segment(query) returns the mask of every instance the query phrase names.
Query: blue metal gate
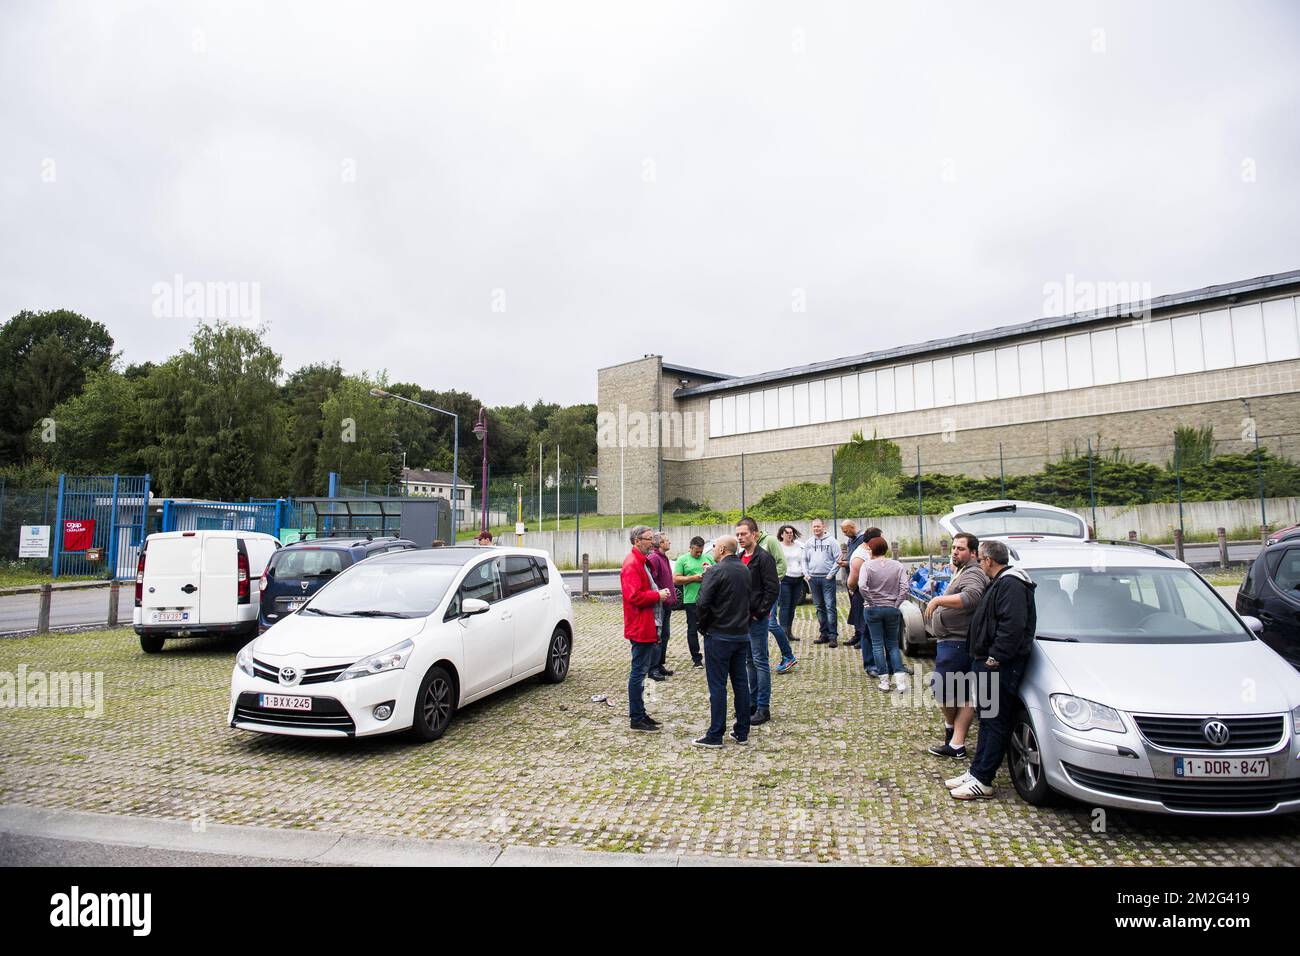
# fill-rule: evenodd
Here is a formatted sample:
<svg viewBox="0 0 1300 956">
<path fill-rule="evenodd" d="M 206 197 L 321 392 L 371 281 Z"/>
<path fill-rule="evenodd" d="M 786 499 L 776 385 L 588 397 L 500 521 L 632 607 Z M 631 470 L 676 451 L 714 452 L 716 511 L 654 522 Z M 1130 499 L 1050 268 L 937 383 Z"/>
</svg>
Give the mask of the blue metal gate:
<svg viewBox="0 0 1300 956">
<path fill-rule="evenodd" d="M 178 501 L 167 499 L 163 504 L 162 531 L 230 530 L 260 532 L 275 535 L 279 533 L 283 504 L 279 500 L 240 502 Z"/>
<path fill-rule="evenodd" d="M 141 545 L 144 541 L 150 476 L 72 476 L 60 475 L 53 553 L 52 576 L 98 576 L 122 580 L 134 577 Z M 80 540 L 68 540 L 66 533 L 68 522 L 81 522 L 87 532 L 93 520 L 93 531 Z M 67 544 L 72 544 L 77 550 L 67 550 Z"/>
</svg>

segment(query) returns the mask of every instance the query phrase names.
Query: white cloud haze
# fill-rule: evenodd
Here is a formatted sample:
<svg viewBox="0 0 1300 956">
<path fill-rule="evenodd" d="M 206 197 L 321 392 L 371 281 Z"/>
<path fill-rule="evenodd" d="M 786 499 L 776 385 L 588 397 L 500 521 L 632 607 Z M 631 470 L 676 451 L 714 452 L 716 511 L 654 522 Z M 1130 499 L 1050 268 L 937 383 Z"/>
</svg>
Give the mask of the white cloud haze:
<svg viewBox="0 0 1300 956">
<path fill-rule="evenodd" d="M 755 372 L 1039 317 L 1048 281 L 1146 282 L 1158 294 L 1300 267 L 1300 7 L 1292 3 L 865 4 L 855 3 L 6 3 L 0 10 L 0 318 L 24 309 L 72 308 L 105 323 L 130 362 L 164 358 L 187 343 L 192 321 L 154 316 L 152 287 L 174 279 L 259 283 L 261 315 L 288 368 L 337 358 L 348 371 L 387 369 L 392 380 L 472 391 L 490 403 L 595 401 L 595 368 L 658 351 L 674 362 L 736 373 Z M 806 297 L 806 313 L 791 309 L 797 289 Z"/>
</svg>

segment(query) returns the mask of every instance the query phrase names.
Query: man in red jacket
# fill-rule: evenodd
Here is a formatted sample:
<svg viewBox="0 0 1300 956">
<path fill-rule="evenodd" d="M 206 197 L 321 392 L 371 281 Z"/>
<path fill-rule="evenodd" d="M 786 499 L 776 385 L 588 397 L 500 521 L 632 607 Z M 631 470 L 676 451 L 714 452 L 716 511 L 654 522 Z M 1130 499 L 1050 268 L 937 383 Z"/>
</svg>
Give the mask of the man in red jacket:
<svg viewBox="0 0 1300 956">
<path fill-rule="evenodd" d="M 661 725 L 646 714 L 643 697 L 644 681 L 657 656 L 662 616 L 665 612 L 665 602 L 670 598 L 671 579 L 662 588 L 652 575 L 648 555 L 653 548 L 654 532 L 646 526 L 637 526 L 630 531 L 632 549 L 622 564 L 620 576 L 624 618 L 624 635 L 631 645 L 631 665 L 628 686 L 630 729 L 641 731 L 658 731 Z"/>
</svg>

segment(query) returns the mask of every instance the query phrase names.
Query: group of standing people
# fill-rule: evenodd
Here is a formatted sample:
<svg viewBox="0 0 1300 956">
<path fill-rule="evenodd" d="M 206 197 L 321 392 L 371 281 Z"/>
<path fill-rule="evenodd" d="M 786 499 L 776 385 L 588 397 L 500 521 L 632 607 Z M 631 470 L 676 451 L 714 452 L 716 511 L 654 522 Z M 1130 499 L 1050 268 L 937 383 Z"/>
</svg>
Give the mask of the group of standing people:
<svg viewBox="0 0 1300 956">
<path fill-rule="evenodd" d="M 631 530 L 632 549 L 620 569 L 626 636 L 633 650 L 628 686 L 630 727 L 637 731 L 659 731 L 662 725 L 644 709 L 644 679 L 665 680 L 674 673 L 665 666 L 672 609 L 684 608 L 692 666 L 705 669 L 710 699 L 710 725 L 694 745 L 713 748 L 724 746 L 724 733 L 737 744 L 746 744 L 751 728 L 772 720 L 769 633 L 776 638 L 782 656 L 775 672 L 788 674 L 798 664 L 790 642 L 795 608 L 808 587 L 816 607 L 819 632 L 816 643 L 838 647 L 837 577 L 845 574 L 850 601 L 848 646 L 861 646 L 864 669 L 883 692 L 907 690 L 910 672 L 901 655 L 902 605 L 908 598 L 909 570 L 893 557 L 879 527 L 858 532 L 851 520 L 840 525 L 848 544 L 843 551 L 822 520 L 814 520 L 808 540 L 792 525 L 783 525 L 775 538 L 761 531 L 753 519 L 744 516 L 731 534 L 717 538 L 708 552 L 703 538 L 692 538 L 689 550 L 671 560 L 669 536 L 641 525 Z M 958 533 L 952 542 L 952 576 L 943 594 L 931 599 L 922 611 L 936 639 L 936 661 L 930 688 L 944 715 L 944 741 L 928 748 L 933 756 L 971 761 L 970 771 L 944 781 L 954 799 L 990 798 L 994 777 L 1006 751 L 1020 685 L 1035 632 L 1034 584 L 1022 570 L 1011 566 L 1007 545 L 997 540 L 981 542 L 973 534 Z M 982 726 L 974 759 L 967 756 L 966 737 L 978 713 Z M 736 716 L 729 732 L 726 725 L 729 685 Z"/>
<path fill-rule="evenodd" d="M 696 743 L 702 746 L 722 746 L 725 726 L 727 681 L 731 681 L 736 707 L 736 721 L 730 734 L 737 743 L 746 743 L 750 728 L 771 720 L 771 669 L 768 650 L 769 629 L 776 633 L 782 656 L 777 673 L 787 673 L 798 663 L 778 612 L 782 581 L 786 573 L 785 555 L 776 539 L 759 530 L 755 520 L 745 517 L 736 525 L 735 534 L 716 538 L 710 555 L 704 553 L 705 541 L 694 537 L 689 550 L 670 563 L 667 553 L 671 543 L 666 534 L 641 525 L 631 530 L 632 549 L 620 569 L 626 637 L 633 648 L 628 687 L 630 727 L 638 731 L 658 731 L 662 725 L 644 709 L 644 679 L 664 680 L 674 673 L 665 666 L 672 608 L 679 604 L 686 610 L 687 636 L 693 666 L 705 668 L 711 699 L 711 729 Z"/>
</svg>

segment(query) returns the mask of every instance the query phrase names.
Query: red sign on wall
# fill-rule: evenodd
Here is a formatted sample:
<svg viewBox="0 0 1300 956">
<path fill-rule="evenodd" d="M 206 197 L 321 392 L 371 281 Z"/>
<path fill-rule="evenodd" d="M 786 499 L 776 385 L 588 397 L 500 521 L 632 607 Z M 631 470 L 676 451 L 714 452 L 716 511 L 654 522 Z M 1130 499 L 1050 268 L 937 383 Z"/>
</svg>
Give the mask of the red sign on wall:
<svg viewBox="0 0 1300 956">
<path fill-rule="evenodd" d="M 63 551 L 84 551 L 93 546 L 95 522 L 94 518 L 85 520 L 65 520 L 63 532 Z"/>
</svg>

